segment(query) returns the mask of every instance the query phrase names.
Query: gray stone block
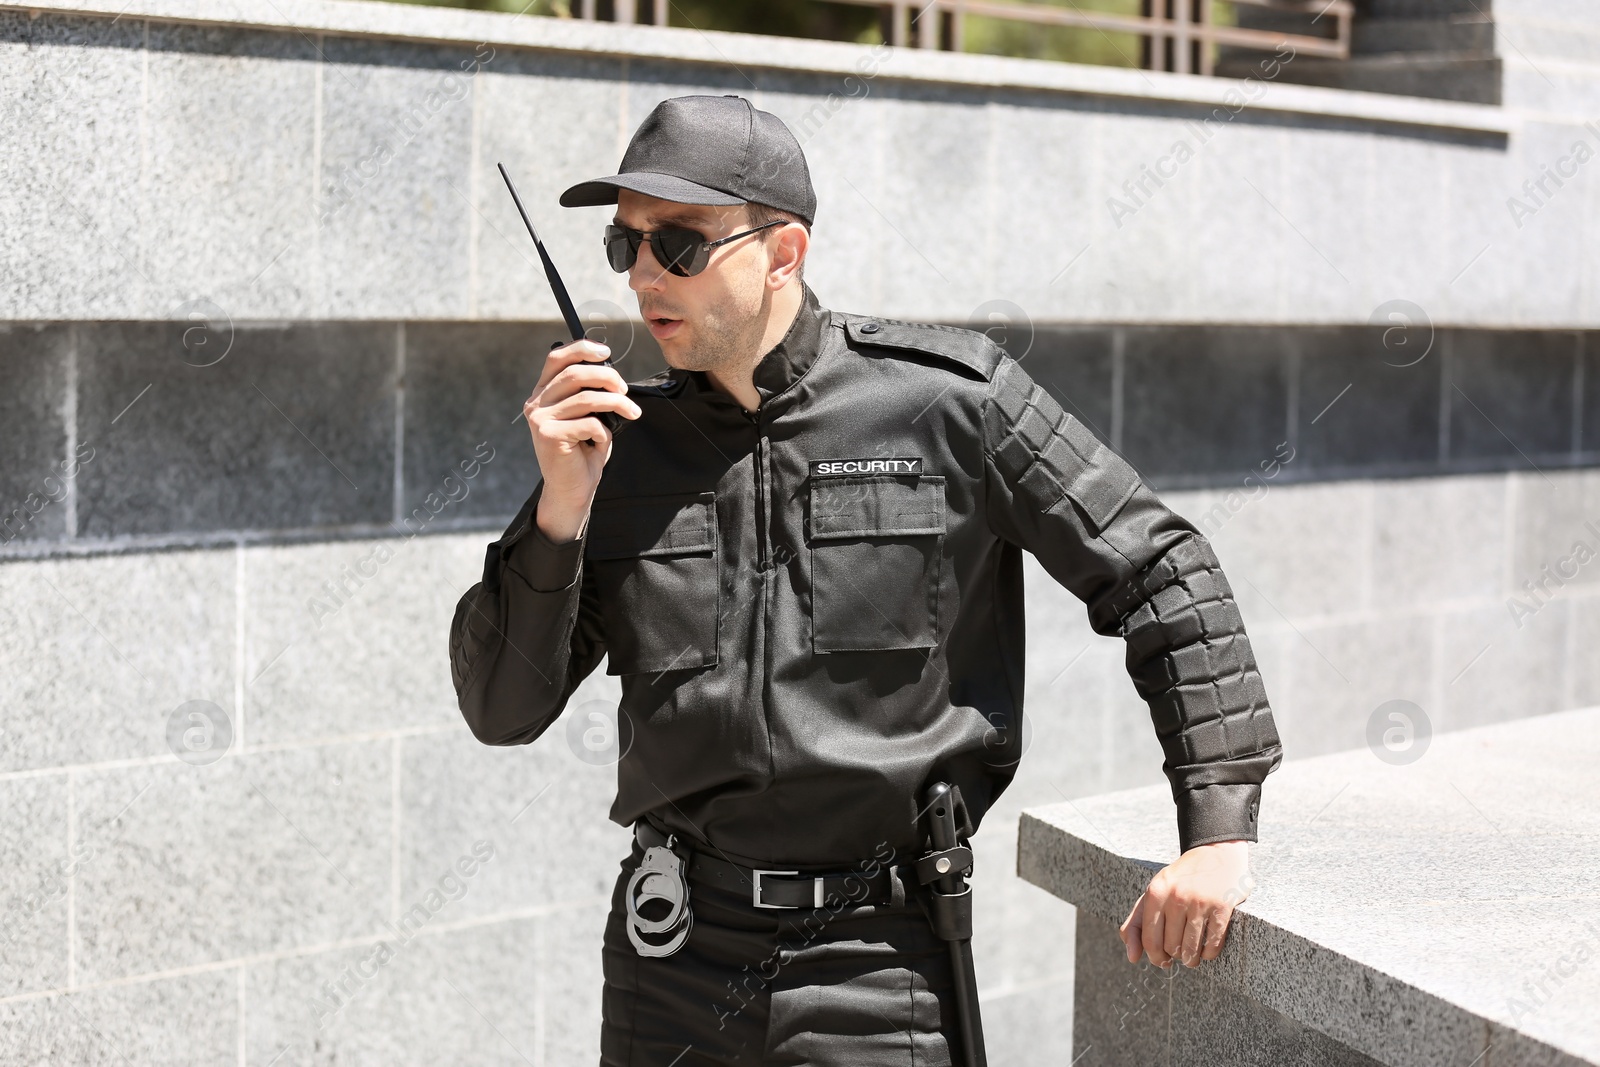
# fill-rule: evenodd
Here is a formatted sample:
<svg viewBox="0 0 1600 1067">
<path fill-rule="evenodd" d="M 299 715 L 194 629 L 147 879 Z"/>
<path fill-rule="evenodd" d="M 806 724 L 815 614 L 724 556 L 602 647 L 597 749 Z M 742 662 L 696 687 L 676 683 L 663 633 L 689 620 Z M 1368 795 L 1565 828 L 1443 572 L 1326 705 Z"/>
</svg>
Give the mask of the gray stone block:
<svg viewBox="0 0 1600 1067">
<path fill-rule="evenodd" d="M 328 1063 L 458 1063 L 523 1065 L 536 1062 L 575 1062 L 539 1059 L 543 1025 L 537 998 L 560 972 L 537 951 L 538 920 L 522 918 L 463 928 L 449 928 L 458 917 L 451 902 L 433 919 L 439 929 L 424 926 L 409 935 L 393 931 L 380 941 L 250 965 L 247 975 L 246 1053 L 250 1062 L 298 1065 Z"/>
<path fill-rule="evenodd" d="M 1353 19 L 1351 48 L 1353 53 L 1362 54 L 1394 52 L 1493 52 L 1496 25 L 1487 19 L 1479 21 L 1449 20 L 1437 18 Z"/>
<path fill-rule="evenodd" d="M 4 919 L 0 931 L 0 997 L 66 986 L 68 979 L 68 962 L 64 935 L 68 924 L 69 885 L 73 874 L 85 859 L 83 847 L 74 851 L 70 843 L 67 775 L 61 775 L 0 781 L 0 805 L 17 831 L 0 840 L 0 893 Z"/>
<path fill-rule="evenodd" d="M 1445 235 L 1446 289 L 1443 300 L 1413 296 L 1413 300 L 1423 300 L 1434 324 L 1501 325 L 1520 316 L 1491 310 L 1516 270 L 1515 256 L 1522 236 L 1516 229 L 1508 207 L 1508 194 L 1527 180 L 1523 161 L 1499 145 L 1480 143 L 1449 154 L 1450 213 L 1453 224 Z M 1442 354 L 1436 346 L 1433 358 Z"/>
<path fill-rule="evenodd" d="M 1218 966 L 1178 974 L 1172 984 L 1174 1034 L 1184 1010 L 1176 1000 L 1192 978 L 1206 979 L 1382 1063 L 1425 1065 L 1522 1061 L 1483 1056 L 1493 1026 L 1514 1028 L 1534 1053 L 1546 1044 L 1569 1054 L 1560 1064 L 1587 1062 L 1600 1046 L 1571 942 L 1567 956 L 1521 950 L 1554 922 L 1592 934 L 1595 873 L 1591 840 L 1600 827 L 1593 803 L 1592 752 L 1600 742 L 1600 712 L 1590 709 L 1438 735 L 1416 768 L 1387 766 L 1362 749 L 1286 764 L 1267 782 L 1260 843 L 1250 850 L 1255 889 L 1240 911 Z M 1155 865 L 1173 858 L 1164 844 L 1166 791 L 1160 787 L 1094 797 L 1023 813 L 1018 863 L 1024 877 L 1079 905 L 1079 918 L 1112 919 Z M 1083 1000 L 1105 990 L 1083 958 L 1089 934 L 1079 925 L 1075 1025 L 1080 1053 L 1091 1025 Z M 1231 1063 L 1227 1032 L 1212 1031 L 1206 1048 L 1183 1062 Z M 1538 995 L 1535 1008 L 1516 1006 L 1532 990 Z M 1230 1034 L 1262 1033 L 1251 1024 L 1240 1024 Z M 1463 920 L 1462 915 L 1492 915 L 1494 921 Z M 1271 1062 L 1310 1062 L 1286 1054 Z"/>
<path fill-rule="evenodd" d="M 1584 353 L 1582 367 L 1582 390 L 1579 397 L 1579 451 L 1589 457 L 1600 456 L 1600 339 L 1596 339 L 1590 332 L 1581 334 Z"/>
<path fill-rule="evenodd" d="M 1531 325 L 1561 326 L 1582 321 L 1593 300 L 1582 276 L 1595 254 L 1585 239 L 1593 195 L 1586 187 L 1589 180 L 1582 169 L 1564 178 L 1558 170 L 1574 171 L 1574 158 L 1587 159 L 1594 147 L 1592 136 L 1583 127 L 1535 119 L 1525 124 L 1522 135 L 1511 142 L 1508 163 L 1512 173 L 1503 194 L 1505 212 L 1500 231 L 1508 235 L 1509 271 L 1525 293 L 1510 320 Z M 1569 111 L 1600 85 L 1591 77 L 1583 77 L 1589 91 L 1582 95 L 1564 94 L 1553 110 Z M 1586 118 L 1593 112 L 1583 109 L 1573 113 Z M 1539 65 L 1544 68 L 1561 66 L 1547 61 Z M 1531 192 L 1525 182 L 1543 186 Z M 1547 181 L 1547 173 L 1564 184 Z M 1520 64 L 1526 73 L 1540 74 Z"/>
<path fill-rule="evenodd" d="M 1287 438 L 1288 395 L 1285 355 L 1277 332 L 1223 327 L 1153 329 L 1129 334 L 1125 359 L 1123 453 L 1158 487 L 1190 477 L 1242 476 L 1273 456 L 1276 446 Z"/>
<path fill-rule="evenodd" d="M 1062 981 L 984 998 L 981 1003 L 988 1063 L 993 1067 L 1035 1067 L 1042 1064 L 1065 1065 L 1072 1063 L 1073 1007 L 1073 987 L 1069 978 Z"/>
<path fill-rule="evenodd" d="M 543 1007 L 546 1064 L 586 1064 L 600 1061 L 602 978 L 602 941 L 609 905 L 566 908 L 538 920 L 539 954 L 541 980 L 537 986 Z"/>
<path fill-rule="evenodd" d="M 1288 146 L 1271 127 L 1259 134 L 1284 155 L 1282 163 L 1259 175 L 1243 160 L 1234 188 L 1241 203 L 1253 206 L 1251 230 L 1271 233 L 1279 248 L 1280 276 L 1275 280 L 1280 296 L 1278 318 L 1341 322 L 1362 321 L 1384 297 L 1377 292 L 1405 261 L 1372 225 L 1374 201 L 1409 197 L 1409 190 L 1388 187 L 1387 175 L 1378 171 L 1373 132 L 1363 129 L 1342 129 L 1334 124 L 1304 145 Z M 1307 57 L 1299 56 L 1280 66 L 1277 81 L 1296 81 L 1295 70 Z M 1247 250 L 1251 245 L 1219 232 L 1213 240 Z M 1272 83 L 1264 91 L 1268 98 L 1286 87 Z M 1218 287 L 1228 284 L 1227 273 L 1214 278 Z M 1259 193 L 1245 184 L 1246 177 L 1260 189 Z M 1373 195 L 1374 187 L 1384 188 L 1379 197 Z M 1257 69 L 1265 57 L 1256 55 Z"/>
<path fill-rule="evenodd" d="M 1519 63 L 1507 64 L 1502 71 L 1503 101 L 1506 107 L 1528 111 L 1588 117 L 1593 113 L 1594 104 L 1600 97 L 1600 86 L 1582 66 L 1569 70 L 1566 64 L 1543 62 L 1537 68 Z"/>
<path fill-rule="evenodd" d="M 0 1003 L 0 1059 L 13 1064 L 66 1063 L 87 1065 L 142 1064 L 182 1066 L 236 1062 L 239 1019 L 238 972 L 229 970 L 187 975 L 68 993 L 64 995 Z"/>
<path fill-rule="evenodd" d="M 66 419 L 68 372 L 73 327 L 66 324 L 0 324 L 0 443 L 7 460 L 0 472 L 0 546 L 21 542 L 60 539 L 70 535 L 67 525 L 72 477 L 82 460 L 69 455 Z"/>
<path fill-rule="evenodd" d="M 1584 1062 L 1545 1043 L 1516 1032 L 1493 1025 L 1490 1029 L 1488 1053 L 1482 1061 L 1490 1067 L 1502 1065 L 1514 1065 L 1518 1067 L 1573 1067 Z"/>
<path fill-rule="evenodd" d="M 323 277 L 318 308 L 329 317 L 453 318 L 471 315 L 473 83 L 469 69 L 477 62 L 473 48 L 400 41 L 327 37 L 323 43 L 321 154 L 314 209 Z"/>
<path fill-rule="evenodd" d="M 534 246 L 495 166 L 505 164 L 540 236 L 586 322 L 591 318 L 589 303 L 609 302 L 638 318 L 638 303 L 624 276 L 610 271 L 602 247 L 603 228 L 615 213 L 611 207 L 563 208 L 557 203 L 560 192 L 578 182 L 617 172 L 624 143 L 612 135 L 622 124 L 627 87 L 620 58 L 500 49 L 484 62 L 475 90 L 479 103 L 476 191 L 458 182 L 461 192 L 473 197 L 477 208 L 471 219 L 475 253 L 475 316 L 560 323 L 560 316 Z M 645 347 L 655 343 L 639 321 L 638 338 Z M 630 136 L 645 114 L 632 118 L 623 137 Z M 537 378 L 530 365 L 523 399 Z M 541 358 L 548 344 L 532 349 L 529 356 Z M 633 365 L 621 357 L 618 369 Z"/>
<path fill-rule="evenodd" d="M 1507 550 L 1506 527 L 1507 490 L 1503 476 L 1465 476 L 1446 479 L 1408 479 L 1373 484 L 1372 608 L 1383 612 L 1410 611 L 1442 600 L 1500 597 Z"/>
<path fill-rule="evenodd" d="M 23 9 L 0 13 L 0 94 L 6 101 L 7 120 L 0 129 L 0 173 L 10 194 L 0 201 L 0 257 L 7 265 L 7 283 L 0 287 L 0 319 L 127 317 L 130 308 L 146 309 L 153 299 L 157 275 L 141 235 L 139 212 L 129 210 L 127 161 L 140 161 L 143 20 L 53 15 L 36 18 Z"/>
<path fill-rule="evenodd" d="M 1144 191 L 1134 192 L 1146 166 L 1153 167 L 1171 151 L 1174 139 L 1173 112 L 1120 102 L 1099 120 L 1093 142 L 1098 161 L 1094 178 L 1097 194 L 1083 206 L 1093 223 L 1093 247 L 1069 273 L 1083 285 L 1073 317 L 1087 320 L 1119 322 L 1198 317 L 1191 294 L 1197 284 L 1182 252 L 1201 203 L 1195 181 L 1170 181 L 1159 187 L 1147 179 Z M 1141 294 L 1162 293 L 1162 310 L 1152 317 Z M 1230 315 L 1226 307 L 1213 307 L 1207 317 L 1214 319 Z M 1184 109 L 1182 118 L 1195 118 L 1193 110 Z M 1134 418 L 1131 406 L 1126 410 L 1131 422 Z"/>
<path fill-rule="evenodd" d="M 1173 975 L 1143 960 L 1130 966 L 1117 930 L 1117 924 L 1079 909 L 1077 915 L 1073 1011 L 1073 1063 L 1093 1067 L 1139 1067 L 1168 1061 Z"/>
<path fill-rule="evenodd" d="M 285 529 L 387 521 L 393 510 L 395 331 L 393 325 L 336 323 L 220 328 L 200 347 L 195 329 L 181 325 L 104 323 L 80 327 L 79 439 L 104 450 L 79 478 L 80 532 L 95 537 L 194 531 Z"/>
<path fill-rule="evenodd" d="M 1409 700 L 1436 715 L 1433 655 L 1434 622 L 1430 616 L 1415 614 L 1364 619 L 1356 622 L 1300 626 L 1300 633 L 1285 642 L 1289 650 L 1288 702 L 1275 705 L 1277 724 L 1287 753 L 1296 759 L 1365 746 L 1369 720 L 1382 703 L 1398 699 Z"/>
<path fill-rule="evenodd" d="M 405 325 L 406 369 L 403 515 L 410 515 L 435 492 L 445 499 L 466 494 L 438 517 L 454 521 L 472 518 L 508 521 L 528 498 L 540 476 L 522 405 L 535 387 L 551 342 L 568 338 L 558 323 L 471 324 L 415 323 Z M 475 478 L 464 478 L 461 463 L 477 464 L 481 469 Z M 618 366 L 624 378 L 635 377 L 631 363 Z"/>
<path fill-rule="evenodd" d="M 1295 330 L 1291 341 L 1300 352 L 1297 415 L 1299 462 L 1306 470 L 1327 476 L 1338 472 L 1387 468 L 1430 469 L 1439 461 L 1440 372 L 1443 362 L 1434 331 L 1428 325 L 1414 330 L 1399 324 L 1388 327 L 1351 327 Z"/>
<path fill-rule="evenodd" d="M 1188 225 L 1191 239 L 1213 250 L 1208 269 L 1191 272 L 1165 319 L 1219 323 L 1239 320 L 1240 294 L 1253 293 L 1279 307 L 1288 299 L 1306 320 L 1322 319 L 1335 275 L 1320 259 L 1313 264 L 1302 261 L 1315 254 L 1277 212 L 1293 212 L 1302 228 L 1312 222 L 1292 206 L 1284 144 L 1277 131 L 1251 123 L 1247 112 L 1233 110 L 1248 98 L 1240 85 L 1228 105 L 1196 108 L 1182 117 L 1188 121 L 1173 125 L 1168 145 L 1141 162 L 1135 184 L 1168 175 L 1159 197 L 1185 196 L 1189 199 Z M 1133 203 L 1133 195 L 1125 188 L 1115 193 L 1123 203 Z M 1259 78 L 1248 84 L 1250 96 L 1263 92 Z M 1240 233 L 1252 233 L 1250 240 L 1239 240 Z"/>
<path fill-rule="evenodd" d="M 94 982 L 373 935 L 385 930 L 390 883 L 392 745 L 369 742 L 229 757 L 208 766 L 173 764 L 81 773 L 78 782 L 80 810 L 123 813 L 92 842 L 105 857 L 83 867 L 76 884 L 78 980 Z"/>
<path fill-rule="evenodd" d="M 974 957 L 980 994 L 986 997 L 1010 995 L 1012 991 L 1057 981 L 1070 981 L 1072 971 L 1074 918 L 1072 908 L 1035 886 L 1025 882 L 1016 875 L 1017 823 L 1013 820 L 991 820 L 987 815 L 980 831 L 974 838 L 974 871 L 971 881 L 974 897 Z"/>
<path fill-rule="evenodd" d="M 246 722 L 251 744 L 278 744 L 400 730 L 456 728 L 462 725 L 448 663 L 449 628 L 459 597 L 481 578 L 485 535 L 417 536 L 244 549 L 244 661 Z"/>
<path fill-rule="evenodd" d="M 464 917 L 481 917 L 551 905 L 608 899 L 620 865 L 629 853 L 630 831 L 608 821 L 608 807 L 615 794 L 615 767 L 589 765 L 568 749 L 566 721 L 586 703 L 613 689 L 596 672 L 578 689 L 565 714 L 533 746 L 500 748 L 480 745 L 463 726 L 459 732 L 406 740 L 402 747 L 400 869 L 401 898 L 406 901 L 424 892 L 469 842 L 481 839 L 493 842 L 497 855 L 459 905 Z"/>
<path fill-rule="evenodd" d="M 986 820 L 1012 821 L 1024 805 L 1056 802 L 1063 796 L 1091 795 L 1107 788 L 1107 743 L 1103 659 L 1090 654 L 1091 648 L 1109 642 L 1119 646 L 1122 642 L 1100 637 L 1089 628 L 1084 604 L 1054 581 L 1030 554 L 1024 556 L 1025 605 L 1029 636 L 1029 650 L 1024 693 L 1024 753 L 1015 766 L 1015 778 L 989 810 Z"/>
<path fill-rule="evenodd" d="M 1139 696 L 1126 669 L 1126 645 L 1119 638 L 1097 638 L 1093 647 L 1079 666 L 1102 672 L 1103 712 L 1106 718 L 1108 758 L 1104 778 L 1109 789 L 1124 789 L 1165 781 L 1161 766 L 1164 756 L 1152 719 L 1148 704 Z"/>
<path fill-rule="evenodd" d="M 1575 596 L 1570 606 L 1570 627 L 1569 663 L 1571 672 L 1571 705 L 1577 707 L 1600 705 L 1600 660 L 1586 652 L 1600 646 L 1600 597 L 1591 594 Z"/>
<path fill-rule="evenodd" d="M 1171 979 L 1171 1043 L 1169 1063 L 1175 1067 L 1271 1067 L 1291 1063 L 1308 1067 L 1378 1067 L 1380 1062 L 1362 1054 L 1222 986 L 1181 969 Z"/>
<path fill-rule="evenodd" d="M 1530 610 L 1556 596 L 1566 596 L 1600 582 L 1600 484 L 1600 470 L 1563 471 L 1554 469 L 1543 472 L 1522 472 L 1510 475 L 1514 495 L 1513 518 L 1513 550 L 1507 593 Z"/>
<path fill-rule="evenodd" d="M 1466 1011 L 1414 986 L 1328 948 L 1259 924 L 1253 924 L 1249 934 L 1247 972 L 1240 992 L 1263 1007 L 1282 1014 L 1380 1062 L 1394 1064 L 1443 1065 L 1471 1062 L 1483 1048 L 1482 1028 Z M 1263 977 L 1288 971 L 1298 974 L 1298 981 L 1286 982 Z M 1409 941 L 1415 951 L 1428 939 L 1414 938 Z"/>
<path fill-rule="evenodd" d="M 1444 688 L 1438 728 L 1455 729 L 1521 718 L 1564 707 L 1570 604 L 1559 600 L 1540 608 L 1536 614 L 1520 618 L 1520 627 L 1505 607 L 1497 606 L 1446 613 L 1440 619 L 1440 677 Z"/>
<path fill-rule="evenodd" d="M 1475 0 L 1370 0 L 1367 10 L 1373 18 L 1421 18 L 1438 19 L 1450 15 L 1468 17 L 1481 13 L 1483 9 Z M 1508 0 L 1502 0 L 1498 8 L 1504 6 Z M 1534 0 L 1542 5 L 1547 0 Z"/>
<path fill-rule="evenodd" d="M 1363 582 L 1368 566 L 1365 541 L 1371 490 L 1367 483 L 1342 481 L 1311 485 L 1288 484 L 1301 457 L 1291 451 L 1274 451 L 1264 457 L 1273 465 L 1236 480 L 1233 488 L 1207 490 L 1193 494 L 1194 504 L 1184 513 L 1211 542 L 1225 571 L 1247 624 L 1275 625 L 1285 618 L 1296 620 L 1349 612 L 1362 606 Z M 1305 559 L 1319 559 L 1320 566 L 1305 567 Z M 1293 553 L 1282 552 L 1283 545 L 1294 545 Z M 1282 457 L 1292 457 L 1288 463 L 1277 462 Z"/>
<path fill-rule="evenodd" d="M 1441 308 L 1451 280 L 1464 264 L 1452 254 L 1451 233 L 1455 226 L 1448 184 L 1453 161 L 1477 149 L 1476 143 L 1450 144 L 1445 138 L 1375 137 L 1369 192 L 1365 194 L 1366 259 L 1361 271 L 1366 277 L 1364 307 L 1345 321 L 1365 322 L 1377 308 L 1392 300 L 1407 300 L 1419 305 L 1434 321 L 1445 321 Z M 1296 60 L 1294 67 L 1315 62 L 1308 56 Z"/>
<path fill-rule="evenodd" d="M 1353 57 L 1349 59 L 1299 58 L 1284 78 L 1295 83 L 1356 91 L 1425 97 L 1496 106 L 1502 102 L 1501 83 L 1502 60 L 1498 57 L 1414 54 Z M 1219 64 L 1218 73 L 1228 77 L 1231 69 Z"/>
<path fill-rule="evenodd" d="M 208 699 L 233 714 L 236 556 L 230 551 L 198 551 L 59 560 L 15 561 L 0 567 L 0 600 L 9 606 L 8 638 L 0 644 L 0 675 L 7 679 L 8 709 L 0 721 L 0 771 L 21 771 L 108 760 L 168 755 L 167 720 L 182 703 Z"/>
<path fill-rule="evenodd" d="M 997 202 L 989 211 L 994 240 L 1002 252 L 994 257 L 992 291 L 1018 301 L 1039 321 L 1096 316 L 1086 305 L 1096 291 L 1097 237 L 1105 215 L 1105 198 L 1113 188 L 1096 147 L 1107 119 L 1096 108 L 1080 104 L 1054 109 L 1039 108 L 1027 95 L 997 91 L 990 108 L 996 157 L 994 175 Z M 1069 210 L 1037 210 L 1038 202 L 1006 192 L 1007 183 L 1025 169 L 1048 191 L 1049 203 L 1076 206 Z M 827 161 L 836 167 L 871 141 L 861 141 Z M 851 173 L 850 180 L 859 184 L 861 179 Z"/>
<path fill-rule="evenodd" d="M 885 280 L 898 266 L 900 256 L 911 254 L 887 228 L 877 210 L 883 203 L 883 170 L 877 162 L 885 134 L 885 83 L 877 75 L 893 67 L 892 59 L 865 54 L 854 66 L 856 73 L 825 78 L 746 70 L 761 87 L 758 92 L 742 91 L 755 105 L 782 117 L 800 143 L 817 197 L 817 211 L 804 275 L 825 306 L 858 313 L 897 314 L 885 305 Z M 943 313 L 961 315 L 972 301 L 962 299 Z M 741 91 L 737 86 L 715 91 Z"/>
<path fill-rule="evenodd" d="M 1451 459 L 1494 458 L 1514 468 L 1536 465 L 1541 458 L 1566 456 L 1572 449 L 1574 363 L 1580 351 L 1576 332 L 1451 331 L 1445 396 L 1450 406 L 1449 455 Z"/>
<path fill-rule="evenodd" d="M 940 307 L 982 303 L 992 272 L 990 229 L 1006 225 L 998 212 L 974 201 L 974 191 L 985 189 L 991 179 L 987 152 L 973 150 L 994 137 L 982 92 L 969 87 L 941 86 L 906 87 L 903 83 L 886 83 L 879 88 L 878 106 L 884 126 L 873 154 L 881 154 L 883 172 L 877 192 L 858 187 L 857 195 L 865 199 L 876 217 L 871 231 L 886 265 L 880 282 L 883 308 L 906 309 L 903 318 L 938 316 Z"/>
<path fill-rule="evenodd" d="M 146 47 L 148 69 L 143 86 L 146 171 L 141 179 L 151 193 L 145 233 L 163 235 L 147 244 L 158 307 L 164 312 L 193 299 L 208 299 L 235 320 L 286 315 L 311 316 L 317 306 L 316 220 L 313 211 L 318 46 L 312 38 L 301 34 L 151 22 Z"/>
</svg>

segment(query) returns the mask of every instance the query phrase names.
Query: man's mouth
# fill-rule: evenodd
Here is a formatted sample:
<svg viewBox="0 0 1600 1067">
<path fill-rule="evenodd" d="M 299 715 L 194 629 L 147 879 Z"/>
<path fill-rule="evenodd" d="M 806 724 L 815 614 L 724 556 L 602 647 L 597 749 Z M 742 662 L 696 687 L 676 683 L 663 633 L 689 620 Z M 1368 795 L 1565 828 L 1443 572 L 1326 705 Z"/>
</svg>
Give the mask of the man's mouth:
<svg viewBox="0 0 1600 1067">
<path fill-rule="evenodd" d="M 681 326 L 682 320 L 675 317 L 654 315 L 646 317 L 646 322 L 653 336 L 663 339 L 676 333 Z"/>
</svg>

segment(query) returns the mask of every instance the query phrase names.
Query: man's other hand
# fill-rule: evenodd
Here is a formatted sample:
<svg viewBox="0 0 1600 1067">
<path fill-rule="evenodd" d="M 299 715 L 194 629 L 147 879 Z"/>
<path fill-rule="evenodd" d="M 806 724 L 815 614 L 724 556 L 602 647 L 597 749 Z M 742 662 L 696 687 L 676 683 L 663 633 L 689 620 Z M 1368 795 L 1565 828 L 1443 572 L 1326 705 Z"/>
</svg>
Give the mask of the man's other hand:
<svg viewBox="0 0 1600 1067">
<path fill-rule="evenodd" d="M 1202 960 L 1214 960 L 1222 951 L 1234 908 L 1248 896 L 1252 884 L 1248 862 L 1248 841 L 1238 840 L 1195 846 L 1155 875 L 1120 928 L 1130 963 L 1137 963 L 1143 953 L 1156 965 L 1168 969 L 1175 958 L 1192 968 Z"/>
</svg>

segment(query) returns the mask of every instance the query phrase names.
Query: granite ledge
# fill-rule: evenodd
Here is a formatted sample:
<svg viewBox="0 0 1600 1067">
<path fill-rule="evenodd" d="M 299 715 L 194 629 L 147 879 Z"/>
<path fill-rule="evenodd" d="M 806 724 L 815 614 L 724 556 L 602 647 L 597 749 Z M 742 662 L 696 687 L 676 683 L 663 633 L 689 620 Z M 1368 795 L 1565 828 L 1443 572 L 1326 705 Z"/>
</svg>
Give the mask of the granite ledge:
<svg viewBox="0 0 1600 1067">
<path fill-rule="evenodd" d="M 1131 100 L 1214 106 L 1235 102 L 1241 80 L 974 54 L 891 47 L 888 59 L 875 58 L 873 45 L 793 39 L 774 49 L 771 37 L 753 34 L 607 23 L 350 0 L 32 0 L 0 3 L 0 9 L 87 15 L 461 44 L 485 43 L 519 47 L 857 76 L 868 70 L 888 79 L 1051 91 Z M 1503 137 L 1515 131 L 1520 122 L 1499 107 L 1275 82 L 1246 108 L 1255 112 L 1320 116 L 1394 126 Z"/>
<path fill-rule="evenodd" d="M 1364 1054 L 1396 1067 L 1449 1064 L 1495 1067 L 1534 1062 L 1562 1067 L 1600 1064 L 1600 1016 L 1593 997 L 1600 968 L 1600 708 L 1588 708 L 1437 735 L 1413 762 L 1391 766 L 1366 749 L 1286 763 L 1264 785 L 1259 843 L 1250 847 L 1255 890 L 1239 911 L 1224 954 L 1194 971 Z M 1152 873 L 1178 856 L 1172 799 L 1161 785 L 1024 810 L 1019 827 L 1018 875 L 1094 915 L 1120 924 Z"/>
</svg>

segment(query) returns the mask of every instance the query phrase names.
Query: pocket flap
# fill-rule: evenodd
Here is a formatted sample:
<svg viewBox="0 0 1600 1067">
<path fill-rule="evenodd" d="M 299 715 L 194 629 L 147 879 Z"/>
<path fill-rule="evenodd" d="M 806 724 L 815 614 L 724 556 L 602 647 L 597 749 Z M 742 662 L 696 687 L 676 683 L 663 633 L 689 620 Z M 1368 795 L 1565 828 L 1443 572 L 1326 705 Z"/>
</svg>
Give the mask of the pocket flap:
<svg viewBox="0 0 1600 1067">
<path fill-rule="evenodd" d="M 1062 494 L 1073 501 L 1089 519 L 1095 536 L 1099 536 L 1112 522 L 1140 485 L 1140 479 L 1136 471 L 1112 449 L 1108 448 L 1075 418 L 1069 414 L 1064 418 L 1059 434 L 1051 437 L 1041 456 L 1042 464 L 1061 472 Z M 1024 481 L 1035 471 L 1031 468 L 1024 476 Z"/>
<path fill-rule="evenodd" d="M 714 493 L 699 493 L 595 502 L 592 510 L 584 557 L 594 560 L 656 556 L 670 556 L 713 552 L 716 545 L 716 521 Z"/>
<path fill-rule="evenodd" d="M 831 477 L 812 480 L 810 494 L 811 537 L 816 540 L 905 535 L 934 535 L 945 533 L 944 480 L 942 476 L 924 475 L 911 479 L 893 475 L 873 475 L 857 477 Z"/>
<path fill-rule="evenodd" d="M 1091 532 L 1098 536 L 1109 526 L 1140 485 L 1138 476 L 1127 464 L 1108 450 L 1103 450 L 1103 458 L 1089 467 L 1065 487 L 1064 496 L 1073 500 L 1089 519 L 1092 526 Z"/>
</svg>

